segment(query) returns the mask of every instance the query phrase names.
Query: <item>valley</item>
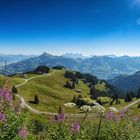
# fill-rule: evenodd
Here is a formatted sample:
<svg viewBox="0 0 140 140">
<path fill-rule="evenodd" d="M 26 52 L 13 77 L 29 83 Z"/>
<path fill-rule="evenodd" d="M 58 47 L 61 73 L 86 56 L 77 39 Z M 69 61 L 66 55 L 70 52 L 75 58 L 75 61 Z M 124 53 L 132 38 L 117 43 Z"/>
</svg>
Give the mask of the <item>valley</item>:
<svg viewBox="0 0 140 140">
<path fill-rule="evenodd" d="M 113 56 L 115 57 L 109 56 L 94 56 L 82 58 L 78 58 L 79 55 L 72 58 L 73 57 L 69 57 L 69 54 L 66 58 L 65 55 L 59 56 L 52 55 L 45 52 L 39 56 L 32 57 L 15 63 L 10 64 L 7 66 L 8 70 L 10 73 L 8 74 L 24 72 L 32 70 L 41 65 L 52 67 L 56 65 L 62 65 L 66 67 L 68 69 L 80 71 L 84 73 L 89 73 L 96 76 L 100 79 L 112 79 L 118 76 L 125 74 L 132 74 L 140 70 L 140 58 L 138 57 L 120 56 L 121 57 Z M 3 67 L 0 67 L 1 72 L 3 75 Z"/>
<path fill-rule="evenodd" d="M 19 94 L 14 94 L 23 102 L 22 106 L 24 109 L 24 107 L 28 109 L 32 112 L 36 114 L 46 114 L 50 115 L 53 113 L 57 113 L 59 106 L 63 106 L 65 103 L 72 102 L 74 96 L 83 96 L 83 97 L 88 99 L 91 97 L 90 90 L 90 89 L 86 83 L 85 85 L 83 81 L 79 79 L 78 83 L 75 87 L 74 89 L 69 89 L 64 87 L 65 82 L 70 80 L 64 76 L 65 72 L 69 70 L 63 69 L 65 70 L 58 70 L 50 69 L 50 73 L 41 75 L 35 74 L 26 74 L 26 78 L 23 77 L 23 75 L 15 75 L 8 77 L 7 78 L 9 82 L 8 83 L 9 88 L 12 88 L 14 85 L 17 89 Z M 95 89 L 98 91 L 103 91 L 107 90 L 107 88 L 104 83 L 97 82 L 97 84 L 95 84 Z M 124 102 L 123 99 L 119 99 L 121 100 L 121 104 L 114 104 L 113 106 L 119 109 L 123 108 L 128 106 L 130 102 Z M 71 113 L 75 112 L 76 113 L 82 113 L 80 109 L 81 108 L 70 108 L 72 109 L 65 108 L 65 112 Z M 39 104 L 30 103 L 30 101 L 33 101 L 35 95 L 38 95 L 39 99 Z M 2 85 L 5 78 L 2 75 L 0 80 L 1 84 Z M 109 103 L 105 104 L 105 108 L 106 108 L 110 107 Z M 140 102 L 135 99 L 132 101 L 137 101 L 133 103 L 136 104 Z M 79 93 L 75 90 L 77 89 L 81 91 L 80 93 Z M 104 96 L 101 93 L 100 97 Z"/>
<path fill-rule="evenodd" d="M 12 96 L 13 94 L 13 102 L 15 107 L 20 103 L 22 113 L 25 113 L 35 127 L 39 127 L 39 125 L 44 128 L 50 124 L 49 120 L 52 116 L 57 117 L 53 120 L 56 122 L 60 113 L 59 114 L 60 107 L 65 113 L 65 119 L 63 123 L 66 129 L 65 123 L 71 120 L 76 119 L 80 123 L 84 122 L 83 126 L 87 129 L 88 127 L 92 128 L 92 126 L 98 124 L 98 117 L 100 118 L 101 113 L 95 110 L 94 111 L 94 107 L 98 106 L 104 109 L 104 115 L 102 125 L 107 121 L 106 116 L 111 109 L 116 109 L 115 118 L 120 114 L 118 113 L 129 110 L 128 115 L 130 119 L 132 119 L 139 115 L 139 109 L 138 107 L 140 103 L 140 99 L 133 97 L 131 101 L 125 101 L 125 98 L 116 97 L 116 92 L 112 86 L 108 84 L 105 80 L 99 80 L 94 76 L 89 74 L 85 74 L 77 71 L 67 69 L 62 66 L 55 66 L 54 68 L 50 68 L 45 66 L 40 66 L 32 71 L 27 72 L 23 73 L 10 75 L 6 77 L 7 84 L 6 85 L 11 91 Z M 33 133 L 33 135 L 28 135 L 27 139 L 42 135 L 42 133 L 38 129 L 39 134 Z M 0 75 L 0 83 L 2 87 L 4 85 L 5 77 Z M 82 111 L 82 107 L 89 107 L 93 110 L 86 111 Z M 73 107 L 66 106 L 64 105 L 70 103 L 77 105 Z M 43 135 L 47 133 L 43 131 Z M 52 126 L 49 126 L 50 130 Z"/>
</svg>

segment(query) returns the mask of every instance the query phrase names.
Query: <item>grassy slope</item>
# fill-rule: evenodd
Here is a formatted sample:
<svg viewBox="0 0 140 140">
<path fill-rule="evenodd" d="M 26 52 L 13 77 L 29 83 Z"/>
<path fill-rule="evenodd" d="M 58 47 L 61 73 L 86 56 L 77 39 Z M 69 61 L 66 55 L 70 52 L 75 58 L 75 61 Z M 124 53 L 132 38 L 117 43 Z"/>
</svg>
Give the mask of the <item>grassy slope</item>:
<svg viewBox="0 0 140 140">
<path fill-rule="evenodd" d="M 28 104 L 29 104 L 29 100 L 33 100 L 35 94 L 37 94 L 39 95 L 40 103 L 39 105 L 30 104 L 30 105 L 39 110 L 51 112 L 57 112 L 59 105 L 63 105 L 64 103 L 68 102 L 72 99 L 74 95 L 78 95 L 79 94 L 74 91 L 76 90 L 71 90 L 63 87 L 64 84 L 67 79 L 63 77 L 64 71 L 56 71 L 56 73 L 55 73 L 49 77 L 39 77 L 41 78 L 34 79 L 25 84 L 24 86 L 19 88 L 19 92 L 25 99 Z M 82 89 L 82 95 L 89 96 L 89 90 L 88 88 L 83 82 L 79 80 L 79 84 L 77 85 L 76 86 L 77 89 Z M 23 82 L 23 79 L 16 76 L 17 77 L 10 78 L 9 83 L 9 85 L 10 89 L 13 85 L 19 84 Z M 125 103 L 124 100 L 121 100 L 121 104 L 120 105 L 116 105 L 115 103 L 111 106 L 113 106 L 119 109 L 129 104 L 130 103 Z M 137 114 L 139 113 L 139 109 L 137 109 L 137 104 L 130 108 L 132 115 Z M 101 90 L 105 90 L 104 84 L 102 84 L 102 85 L 98 83 L 96 86 L 96 89 Z M 66 109 L 65 112 L 73 113 L 75 111 L 72 109 Z M 3 83 L 4 77 L 0 76 L 0 85 L 4 84 Z M 38 118 L 38 115 L 33 114 L 32 118 Z M 37 75 L 28 75 L 28 78 L 36 76 Z M 108 110 L 107 108 L 110 107 L 108 103 L 105 107 Z M 42 117 L 42 120 L 44 116 L 39 115 L 41 120 Z M 76 112 L 79 112 L 78 108 L 77 110 L 76 108 Z M 135 98 L 133 101 L 136 100 Z"/>
<path fill-rule="evenodd" d="M 105 83 L 99 84 L 101 83 L 97 83 L 95 86 L 96 89 L 101 91 L 105 91 L 106 90 Z"/>
<path fill-rule="evenodd" d="M 79 95 L 75 91 L 64 87 L 62 86 L 64 85 L 66 80 L 69 80 L 65 78 L 64 79 L 63 73 L 64 75 L 64 71 L 56 71 L 54 74 L 48 77 L 46 76 L 34 79 L 30 81 L 23 86 L 19 88 L 19 93 L 24 97 L 27 102 L 31 101 L 34 99 L 34 95 L 36 94 L 38 95 L 40 100 L 40 104 L 38 105 L 30 104 L 35 108 L 44 111 L 57 111 L 59 105 L 63 105 L 64 103 L 69 102 L 71 101 L 74 95 Z M 76 88 L 81 89 L 82 89 L 82 95 L 86 95 L 89 96 L 89 90 L 87 86 L 81 81 L 80 80 L 78 85 L 76 85 Z"/>
<path fill-rule="evenodd" d="M 23 86 L 19 88 L 18 89 L 20 94 L 25 98 L 26 102 L 32 106 L 33 107 L 41 111 L 56 112 L 58 109 L 59 105 L 62 105 L 67 102 L 70 102 L 74 96 L 75 95 L 79 95 L 74 89 L 70 89 L 66 88 L 63 86 L 68 79 L 64 78 L 64 76 L 63 76 L 65 71 L 59 70 L 58 69 L 55 73 L 48 77 L 46 76 L 34 79 L 33 79 L 27 83 Z M 88 86 L 83 83 L 80 79 L 78 85 L 76 85 L 76 89 L 81 89 L 83 93 L 79 93 L 82 95 L 89 97 L 89 90 Z M 17 75 L 10 78 L 9 79 L 9 85 L 10 89 L 13 85 L 16 85 L 22 83 L 24 80 L 22 76 L 17 76 Z M 40 100 L 40 104 L 39 105 L 31 104 L 28 102 L 34 100 L 34 95 L 38 94 Z M 97 84 L 96 88 L 100 90 L 104 90 L 104 85 Z M 38 75 L 34 74 L 27 74 L 27 78 L 30 78 Z M 1 76 L 0 79 L 0 85 L 3 85 L 4 77 Z M 76 113 L 80 111 L 76 109 Z M 72 111 L 73 113 L 73 110 L 67 110 L 71 112 Z M 52 71 L 53 70 L 49 71 L 52 72 Z"/>
<path fill-rule="evenodd" d="M 20 78 L 11 78 L 7 77 L 8 85 L 9 88 L 12 88 L 13 85 L 16 85 L 21 83 L 25 81 L 24 80 Z M 2 87 L 4 85 L 5 81 L 5 77 L 4 76 L 0 76 L 0 87 Z"/>
</svg>

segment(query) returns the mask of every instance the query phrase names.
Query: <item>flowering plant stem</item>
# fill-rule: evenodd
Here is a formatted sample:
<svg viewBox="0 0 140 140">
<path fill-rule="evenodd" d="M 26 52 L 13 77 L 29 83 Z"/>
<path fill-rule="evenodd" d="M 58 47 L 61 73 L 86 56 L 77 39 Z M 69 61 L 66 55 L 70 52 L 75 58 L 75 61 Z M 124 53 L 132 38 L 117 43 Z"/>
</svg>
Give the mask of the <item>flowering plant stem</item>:
<svg viewBox="0 0 140 140">
<path fill-rule="evenodd" d="M 88 111 L 86 111 L 85 115 L 81 122 L 82 124 L 84 122 L 87 117 L 88 113 Z"/>
<path fill-rule="evenodd" d="M 97 136 L 96 140 L 99 140 L 99 138 L 101 127 L 103 115 L 103 113 L 101 113 L 100 118 L 100 120 L 98 126 Z"/>
</svg>

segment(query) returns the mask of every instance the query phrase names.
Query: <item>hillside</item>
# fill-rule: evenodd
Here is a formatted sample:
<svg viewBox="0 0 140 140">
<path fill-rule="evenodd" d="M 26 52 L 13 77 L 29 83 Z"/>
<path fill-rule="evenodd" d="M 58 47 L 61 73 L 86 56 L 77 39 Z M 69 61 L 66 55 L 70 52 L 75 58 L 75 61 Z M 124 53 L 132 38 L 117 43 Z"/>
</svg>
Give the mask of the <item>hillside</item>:
<svg viewBox="0 0 140 140">
<path fill-rule="evenodd" d="M 66 81 L 70 81 L 71 80 L 67 78 L 66 79 L 64 75 L 67 70 L 66 69 L 62 70 L 56 70 L 50 69 L 49 74 L 26 74 L 26 77 L 27 79 L 21 75 L 14 75 L 9 78 L 9 87 L 12 88 L 12 86 L 15 86 L 25 82 L 23 85 L 18 87 L 18 94 L 19 94 L 25 99 L 26 103 L 33 107 L 34 108 L 41 111 L 53 112 L 57 112 L 59 105 L 64 105 L 64 103 L 70 102 L 72 101 L 74 96 L 76 95 L 78 97 L 79 95 L 89 100 L 91 96 L 90 91 L 90 89 L 87 84 L 83 82 L 83 80 L 78 79 L 78 84 L 75 84 L 75 88 L 73 89 L 68 88 L 64 87 Z M 98 83 L 94 86 L 97 91 L 104 92 L 108 90 L 104 82 L 96 82 Z M 31 103 L 30 102 L 30 101 L 34 101 L 34 98 L 36 94 L 39 98 L 40 103 L 38 105 Z M 0 80 L 2 84 L 4 78 L 2 75 Z M 79 110 L 77 107 L 76 112 L 79 112 Z M 75 73 L 75 71 L 71 71 L 69 72 Z M 73 110 L 69 110 L 67 111 L 73 112 Z M 25 81 L 29 79 L 32 79 L 26 82 Z M 102 94 L 99 95 L 102 96 Z"/>
<path fill-rule="evenodd" d="M 31 101 L 34 99 L 34 95 L 38 95 L 39 96 L 40 104 L 38 105 L 30 104 L 30 105 L 39 110 L 44 111 L 56 112 L 58 109 L 59 105 L 63 105 L 65 103 L 72 101 L 74 95 L 77 95 L 78 97 L 79 93 L 77 93 L 75 89 L 78 89 L 82 90 L 80 91 L 83 91 L 79 94 L 83 96 L 88 97 L 90 97 L 89 91 L 89 87 L 80 80 L 79 81 L 78 85 L 73 89 L 69 89 L 64 87 L 65 82 L 70 79 L 65 78 L 64 76 L 65 70 L 56 70 L 52 75 L 47 77 L 48 76 L 39 77 L 32 80 L 25 84 L 25 85 L 18 88 L 20 94 L 24 97 L 27 102 Z M 100 86 L 99 82 L 96 88 L 99 90 L 105 90 L 105 89 L 104 85 Z"/>
<path fill-rule="evenodd" d="M 137 91 L 140 87 L 140 72 L 137 72 L 131 75 L 122 75 L 115 78 L 111 80 L 109 80 L 110 83 L 116 87 L 122 90 L 127 91 Z"/>
<path fill-rule="evenodd" d="M 69 69 L 77 70 L 81 72 L 88 73 L 95 75 L 99 78 L 102 79 L 111 79 L 117 76 L 124 74 L 130 74 L 135 73 L 135 72 L 140 70 L 140 58 L 138 57 L 134 57 L 124 56 L 120 57 L 102 56 L 94 56 L 90 58 L 81 59 L 77 58 L 78 59 L 69 58 L 62 56 L 55 56 L 45 53 L 43 53 L 43 54 L 37 57 L 31 58 L 15 63 L 8 65 L 8 71 L 12 73 L 19 72 L 23 72 L 32 70 L 41 65 L 45 65 L 51 67 L 55 66 L 56 65 L 62 65 Z"/>
<path fill-rule="evenodd" d="M 21 83 L 24 82 L 24 79 L 17 77 L 13 78 L 9 77 L 7 77 L 8 85 L 6 85 L 10 88 L 12 88 L 13 85 L 16 85 Z M 4 85 L 5 81 L 5 77 L 1 75 L 0 76 L 0 87 L 2 87 Z"/>
</svg>

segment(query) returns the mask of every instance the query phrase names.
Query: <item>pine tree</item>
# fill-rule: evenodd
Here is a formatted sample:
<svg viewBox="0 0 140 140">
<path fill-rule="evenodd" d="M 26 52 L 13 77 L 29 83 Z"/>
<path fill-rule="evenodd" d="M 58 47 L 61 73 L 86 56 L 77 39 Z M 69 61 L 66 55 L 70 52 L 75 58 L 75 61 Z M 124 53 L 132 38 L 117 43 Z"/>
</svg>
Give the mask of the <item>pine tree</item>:
<svg viewBox="0 0 140 140">
<path fill-rule="evenodd" d="M 35 95 L 34 100 L 35 104 L 39 104 L 39 100 L 38 95 Z"/>
<path fill-rule="evenodd" d="M 92 96 L 95 92 L 95 87 L 93 86 L 92 85 L 90 89 L 90 93 Z"/>
<path fill-rule="evenodd" d="M 137 93 L 136 98 L 140 98 L 140 89 L 138 89 Z"/>
<path fill-rule="evenodd" d="M 12 92 L 13 100 L 15 100 L 15 94 L 13 93 Z"/>
<path fill-rule="evenodd" d="M 12 88 L 12 93 L 13 93 L 17 94 L 18 92 L 17 88 L 14 86 Z"/>
<path fill-rule="evenodd" d="M 133 97 L 132 96 L 132 92 L 128 92 L 126 95 L 125 100 L 125 102 L 129 102 L 132 101 Z"/>
<path fill-rule="evenodd" d="M 114 101 L 113 99 L 110 103 L 110 106 L 112 106 Z"/>
<path fill-rule="evenodd" d="M 76 79 L 76 83 L 78 86 L 79 81 L 80 80 Z"/>
<path fill-rule="evenodd" d="M 73 81 L 72 85 L 72 89 L 75 89 L 75 83 Z"/>
<path fill-rule="evenodd" d="M 140 108 L 140 104 L 138 104 L 137 108 Z"/>
<path fill-rule="evenodd" d="M 73 103 L 76 103 L 77 102 L 77 98 L 75 94 L 72 100 Z"/>
</svg>

